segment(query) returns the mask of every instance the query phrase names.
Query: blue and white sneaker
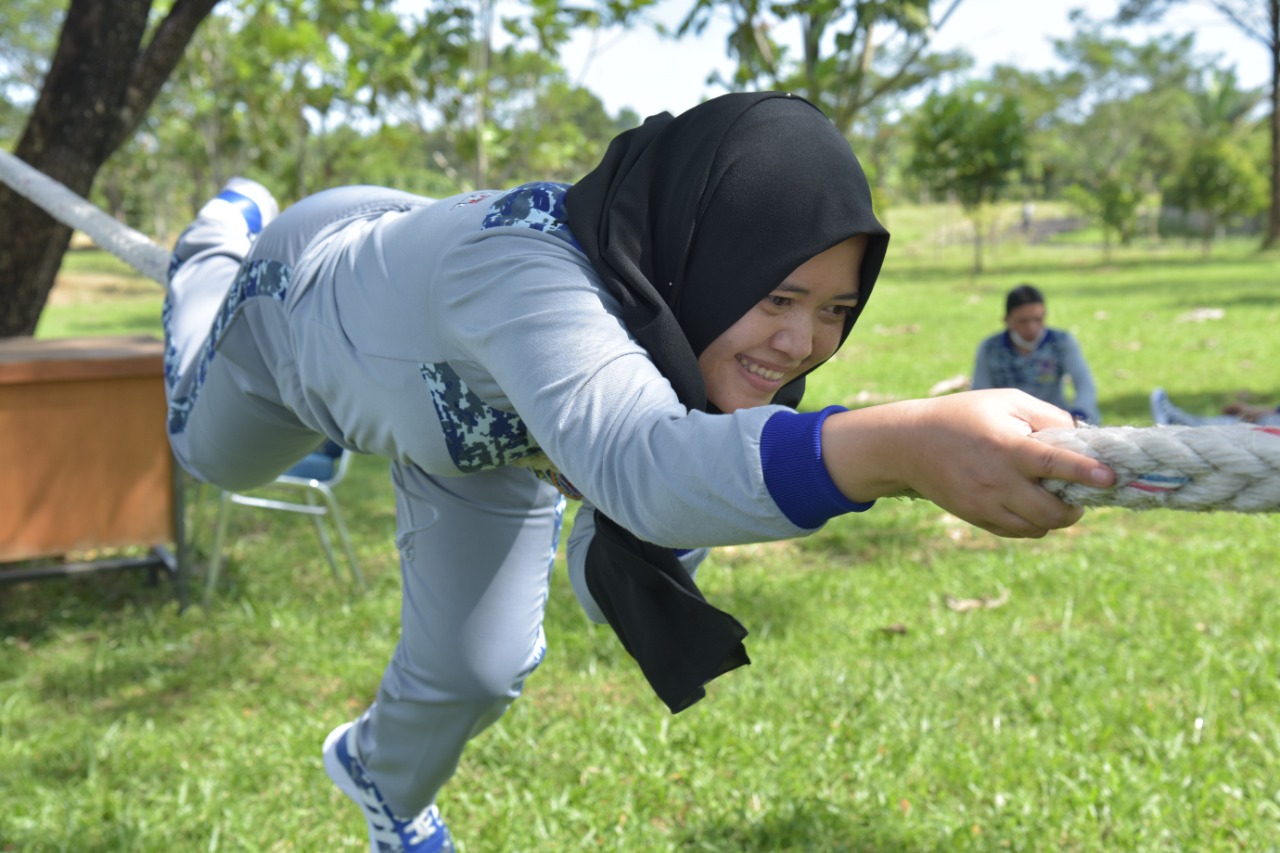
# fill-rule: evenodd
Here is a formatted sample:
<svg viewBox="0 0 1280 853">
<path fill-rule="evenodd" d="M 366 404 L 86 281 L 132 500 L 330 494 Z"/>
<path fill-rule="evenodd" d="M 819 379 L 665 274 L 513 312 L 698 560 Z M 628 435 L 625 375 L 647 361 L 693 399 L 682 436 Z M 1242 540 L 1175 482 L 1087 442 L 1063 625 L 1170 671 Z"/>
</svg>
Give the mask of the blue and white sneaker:
<svg viewBox="0 0 1280 853">
<path fill-rule="evenodd" d="M 219 194 L 205 203 L 198 212 L 196 218 L 181 234 L 174 248 L 170 261 L 167 280 L 172 281 L 184 263 L 197 253 L 216 245 L 229 247 L 239 254 L 247 253 L 253 242 L 266 226 L 278 216 L 280 207 L 268 189 L 256 182 L 242 177 L 233 177 L 228 181 Z"/>
<path fill-rule="evenodd" d="M 1172 403 L 1163 388 L 1156 387 L 1150 395 L 1150 407 L 1153 422 L 1157 425 L 1167 425 L 1198 426 L 1203 424 L 1204 419 L 1189 414 Z"/>
<path fill-rule="evenodd" d="M 430 805 L 414 818 L 407 820 L 397 817 L 388 806 L 376 785 L 367 773 L 357 753 L 355 724 L 348 722 L 334 729 L 325 740 L 323 758 L 326 772 L 342 791 L 362 808 L 367 822 L 371 851 L 377 853 L 455 853 L 450 833 L 435 804 Z"/>
<path fill-rule="evenodd" d="M 254 239 L 279 213 L 278 204 L 270 192 L 262 185 L 244 177 L 232 177 L 224 186 L 218 195 L 205 207 L 215 206 L 219 201 L 228 205 L 244 220 L 249 238 Z"/>
</svg>

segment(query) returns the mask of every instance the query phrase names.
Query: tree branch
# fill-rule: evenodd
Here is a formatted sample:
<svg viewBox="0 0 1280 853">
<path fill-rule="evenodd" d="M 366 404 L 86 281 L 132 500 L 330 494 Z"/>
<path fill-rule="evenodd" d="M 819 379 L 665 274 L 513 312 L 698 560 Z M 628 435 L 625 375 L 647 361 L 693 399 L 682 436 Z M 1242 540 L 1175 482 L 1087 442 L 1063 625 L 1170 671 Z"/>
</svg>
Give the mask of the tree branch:
<svg viewBox="0 0 1280 853">
<path fill-rule="evenodd" d="M 893 75 L 882 80 L 880 84 L 873 88 L 869 96 L 856 105 L 855 112 L 864 104 L 873 101 L 895 86 L 904 77 L 907 70 L 917 59 L 930 42 L 928 38 L 924 38 L 899 66 Z M 933 28 L 935 31 L 943 26 L 947 20 L 958 7 L 963 0 L 952 0 L 951 4 Z"/>
<path fill-rule="evenodd" d="M 1209 4 L 1221 14 L 1234 24 L 1248 36 L 1257 40 L 1273 52 L 1280 48 L 1272 39 L 1268 23 L 1260 18 L 1253 20 L 1249 20 L 1254 16 L 1246 16 L 1244 9 L 1239 9 L 1224 0 L 1209 0 Z"/>
<path fill-rule="evenodd" d="M 180 60 L 195 31 L 220 0 L 176 0 L 168 15 L 157 26 L 149 43 L 135 61 L 125 94 L 114 139 L 110 140 L 112 150 L 133 135 L 152 103 Z"/>
</svg>

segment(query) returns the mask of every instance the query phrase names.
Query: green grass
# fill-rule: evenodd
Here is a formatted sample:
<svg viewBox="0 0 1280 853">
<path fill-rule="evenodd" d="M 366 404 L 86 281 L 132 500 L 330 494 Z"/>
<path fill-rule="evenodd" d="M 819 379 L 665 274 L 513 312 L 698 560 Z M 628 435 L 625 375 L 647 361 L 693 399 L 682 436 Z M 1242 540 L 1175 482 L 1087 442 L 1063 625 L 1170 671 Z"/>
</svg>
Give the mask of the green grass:
<svg viewBox="0 0 1280 853">
<path fill-rule="evenodd" d="M 1075 527 L 1038 541 L 1004 541 L 957 523 L 926 502 L 884 501 L 870 513 L 838 519 L 808 540 L 719 550 L 700 576 L 708 596 L 747 624 L 753 665 L 714 681 L 704 702 L 673 718 L 655 698 L 607 630 L 586 624 L 559 570 L 547 616 L 549 656 L 505 719 L 475 741 L 440 803 L 463 851 L 947 851 L 1276 850 L 1280 832 L 1280 593 L 1275 516 L 1093 510 Z M 356 599 L 332 579 L 305 521 L 241 511 L 215 606 L 178 612 L 165 585 L 150 587 L 136 574 L 0 587 L 0 851 L 356 851 L 365 845 L 362 819 L 323 776 L 318 748 L 328 730 L 368 704 L 397 636 L 399 578 L 394 557 L 392 495 L 382 462 L 358 457 L 340 493 L 372 590 Z M 986 273 L 971 277 L 966 246 L 895 243 L 885 277 L 841 358 L 814 382 L 811 403 L 920 396 L 936 381 L 968 371 L 977 339 L 997 328 L 1004 289 L 1025 279 L 1045 288 L 1052 321 L 1075 330 L 1094 369 L 1108 422 L 1145 424 L 1150 386 L 1164 384 L 1175 401 L 1208 412 L 1242 386 L 1279 400 L 1276 258 L 1256 255 L 1246 243 L 1219 247 L 1207 262 L 1195 246 L 1138 247 L 1103 262 L 1099 247 L 1072 241 L 1029 247 L 1011 239 L 992 249 Z M 1004 595 L 1004 606 L 960 613 L 942 599 Z M 1222 308 L 1221 320 L 1182 321 L 1194 308 Z M 84 329 L 69 311 L 63 328 Z M 107 317 L 97 304 L 78 313 Z"/>
<path fill-rule="evenodd" d="M 143 335 L 164 336 L 160 318 L 163 290 L 160 285 L 136 273 L 122 261 L 97 250 L 76 250 L 65 254 L 55 291 L 58 298 L 52 298 L 42 313 L 36 331 L 36 337 L 47 338 L 108 335 Z"/>
</svg>

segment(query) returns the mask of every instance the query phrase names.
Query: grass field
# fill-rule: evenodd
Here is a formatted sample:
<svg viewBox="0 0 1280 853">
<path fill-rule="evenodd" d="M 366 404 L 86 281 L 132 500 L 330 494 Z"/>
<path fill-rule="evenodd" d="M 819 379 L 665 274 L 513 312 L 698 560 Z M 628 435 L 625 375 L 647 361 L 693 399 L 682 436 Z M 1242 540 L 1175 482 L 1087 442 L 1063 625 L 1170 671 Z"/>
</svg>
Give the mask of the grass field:
<svg viewBox="0 0 1280 853">
<path fill-rule="evenodd" d="M 673 718 L 653 696 L 608 630 L 588 626 L 559 571 L 546 621 L 550 654 L 506 719 L 475 741 L 440 805 L 463 851 L 1263 851 L 1280 849 L 1280 580 L 1276 517 L 1093 510 L 1075 527 L 1038 541 L 1003 541 L 951 519 L 927 502 L 883 501 L 870 513 L 836 520 L 805 541 L 721 549 L 699 575 L 706 593 L 747 625 L 753 665 L 714 682 L 705 701 Z M 397 636 L 399 578 L 394 557 L 392 496 L 383 462 L 358 456 L 340 494 L 372 590 L 355 598 L 329 575 L 306 521 L 240 514 L 215 606 L 177 611 L 168 588 L 132 574 L 0 587 L 0 851 L 354 851 L 366 846 L 362 817 L 324 777 L 318 747 L 330 728 L 366 707 Z M 1108 262 L 1089 233 L 1034 246 L 1012 237 L 989 247 L 986 272 L 972 276 L 968 247 L 936 236 L 954 212 L 910 209 L 887 217 L 896 234 L 886 273 L 851 341 L 811 385 L 810 404 L 922 397 L 934 383 L 969 371 L 977 340 L 998 328 L 1004 290 L 1026 280 L 1046 290 L 1051 323 L 1073 330 L 1092 364 L 1107 423 L 1148 425 L 1147 394 L 1157 384 L 1191 409 L 1209 413 L 1241 388 L 1280 401 L 1280 260 L 1243 243 L 1218 246 L 1207 260 L 1196 245 L 1147 245 L 1116 251 Z M 80 280 L 101 273 L 100 259 L 79 255 L 43 320 L 40 335 L 157 332 L 158 296 L 148 283 Z M 988 599 L 999 606 L 956 612 L 945 597 Z M 211 525 L 206 515 L 193 521 L 207 544 Z"/>
</svg>

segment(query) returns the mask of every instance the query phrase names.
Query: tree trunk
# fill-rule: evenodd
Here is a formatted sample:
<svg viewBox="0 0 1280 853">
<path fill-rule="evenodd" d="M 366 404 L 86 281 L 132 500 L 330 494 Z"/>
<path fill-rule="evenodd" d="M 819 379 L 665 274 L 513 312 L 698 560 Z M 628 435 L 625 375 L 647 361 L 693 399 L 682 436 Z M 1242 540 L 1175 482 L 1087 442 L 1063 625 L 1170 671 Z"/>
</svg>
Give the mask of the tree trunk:
<svg viewBox="0 0 1280 853">
<path fill-rule="evenodd" d="M 975 219 L 974 238 L 974 258 L 972 272 L 975 275 L 983 272 L 984 267 L 983 254 L 983 236 L 981 223 L 978 223 Z"/>
<path fill-rule="evenodd" d="M 974 256 L 972 274 L 976 276 L 984 271 L 984 234 L 988 226 L 990 209 L 985 202 L 979 201 L 976 206 L 969 208 L 962 207 L 971 219 L 974 236 Z"/>
<path fill-rule="evenodd" d="M 1271 145 L 1271 165 L 1270 204 L 1267 230 L 1263 245 L 1264 250 L 1275 247 L 1280 240 L 1280 0 L 1270 0 L 1269 6 L 1270 24 L 1270 42 L 1272 66 L 1270 141 Z"/>
<path fill-rule="evenodd" d="M 169 15 L 156 27 L 148 44 L 143 45 L 152 0 L 72 0 L 40 95 L 14 153 L 30 165 L 82 195 L 87 195 L 101 166 L 136 129 L 197 28 L 219 0 L 175 0 Z M 9 188 L 0 183 L 0 337 L 33 334 L 71 237 L 71 231 Z"/>
</svg>

